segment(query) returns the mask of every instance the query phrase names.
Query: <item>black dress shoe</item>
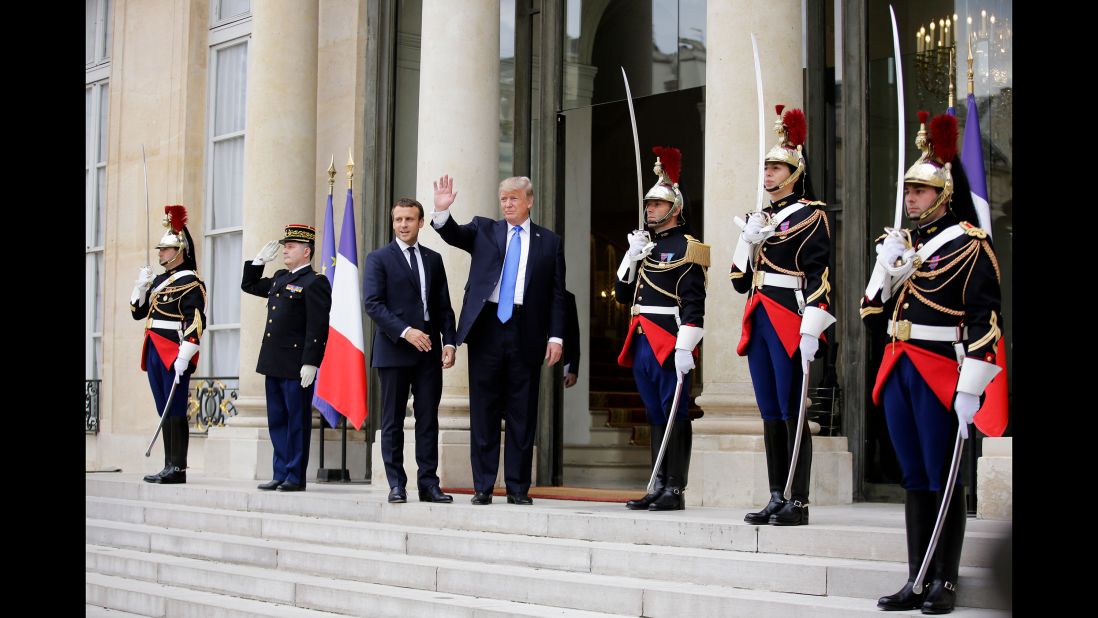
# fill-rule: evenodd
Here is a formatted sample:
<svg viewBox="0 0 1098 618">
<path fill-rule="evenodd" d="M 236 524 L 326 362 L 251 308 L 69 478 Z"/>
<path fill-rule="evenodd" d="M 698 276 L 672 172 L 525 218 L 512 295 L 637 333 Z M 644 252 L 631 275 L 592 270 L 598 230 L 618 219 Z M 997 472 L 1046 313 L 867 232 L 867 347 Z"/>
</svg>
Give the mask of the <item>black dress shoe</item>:
<svg viewBox="0 0 1098 618">
<path fill-rule="evenodd" d="M 162 476 L 163 476 L 171 472 L 171 466 L 165 466 L 162 470 L 156 473 L 147 475 L 143 477 L 144 482 L 153 483 L 159 483 Z"/>
<path fill-rule="evenodd" d="M 491 492 L 484 492 L 476 491 L 471 499 L 471 503 L 475 505 L 484 505 L 491 504 L 493 496 Z"/>
<path fill-rule="evenodd" d="M 935 579 L 930 585 L 921 608 L 922 614 L 947 614 L 952 612 L 954 608 L 956 590 L 955 586 L 952 582 L 939 579 Z"/>
<path fill-rule="evenodd" d="M 258 485 L 257 488 L 261 490 L 274 490 L 278 488 L 285 481 L 277 480 L 271 480 L 271 481 Z"/>
<path fill-rule="evenodd" d="M 786 502 L 779 511 L 770 516 L 769 524 L 780 526 L 807 525 L 809 522 L 809 512 L 807 504 L 795 498 Z"/>
<path fill-rule="evenodd" d="M 744 521 L 749 524 L 760 525 L 768 525 L 770 517 L 781 509 L 785 502 L 782 491 L 771 491 L 771 497 L 769 503 L 761 510 L 756 512 L 745 514 Z"/>
<path fill-rule="evenodd" d="M 407 503 L 407 495 L 405 489 L 400 487 L 392 487 L 388 495 L 388 503 Z"/>
<path fill-rule="evenodd" d="M 662 494 L 648 506 L 648 511 L 660 511 L 685 510 L 684 490 L 676 487 L 671 487 L 664 490 Z"/>
<path fill-rule="evenodd" d="M 186 472 L 174 466 L 169 473 L 160 475 L 159 480 L 155 482 L 161 484 L 186 484 Z"/>
<path fill-rule="evenodd" d="M 647 494 L 643 497 L 638 499 L 630 500 L 625 503 L 626 508 L 632 510 L 647 510 L 652 503 L 658 499 L 663 492 L 662 487 L 658 487 L 654 492 Z"/>
<path fill-rule="evenodd" d="M 901 590 L 892 595 L 880 597 L 877 604 L 878 608 L 888 611 L 898 611 L 918 609 L 922 607 L 924 600 L 924 593 L 915 594 L 913 590 L 913 581 L 908 581 Z"/>
<path fill-rule="evenodd" d="M 290 492 L 305 491 L 306 488 L 305 485 L 300 485 L 289 482 L 284 482 L 277 487 L 277 491 L 282 492 Z"/>
<path fill-rule="evenodd" d="M 524 505 L 532 505 L 533 501 L 527 494 L 512 494 L 508 493 L 507 496 L 507 501 L 509 504 Z"/>
<path fill-rule="evenodd" d="M 453 497 L 442 492 L 439 486 L 430 486 L 428 489 L 419 489 L 419 501 L 424 502 L 445 503 L 449 503 L 453 502 Z"/>
</svg>

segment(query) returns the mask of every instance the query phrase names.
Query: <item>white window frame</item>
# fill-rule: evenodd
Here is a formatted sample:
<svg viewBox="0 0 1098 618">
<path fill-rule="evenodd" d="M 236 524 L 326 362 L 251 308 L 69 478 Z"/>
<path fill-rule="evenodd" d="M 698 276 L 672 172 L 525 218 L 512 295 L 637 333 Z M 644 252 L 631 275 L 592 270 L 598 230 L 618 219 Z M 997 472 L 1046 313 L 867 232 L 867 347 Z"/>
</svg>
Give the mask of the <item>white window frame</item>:
<svg viewBox="0 0 1098 618">
<path fill-rule="evenodd" d="M 100 190 L 99 171 L 106 168 L 108 156 L 104 156 L 103 161 L 98 161 L 102 138 L 106 142 L 106 135 L 100 124 L 102 113 L 101 103 L 103 87 L 109 88 L 109 80 L 104 79 L 86 84 L 86 88 L 91 88 L 92 112 L 93 123 L 91 129 L 92 139 L 86 141 L 86 257 L 85 261 L 86 273 L 85 295 L 86 299 L 86 379 L 98 379 L 100 371 L 99 361 L 95 353 L 96 342 L 102 345 L 102 329 L 95 331 L 95 315 L 103 316 L 103 269 L 88 268 L 87 264 L 88 256 L 98 256 L 101 261 L 104 253 L 104 245 L 105 229 L 101 231 L 101 238 L 95 238 L 98 221 L 106 204 L 98 203 Z"/>
<path fill-rule="evenodd" d="M 218 142 L 245 136 L 247 129 L 215 136 L 217 69 L 217 54 L 222 50 L 243 44 L 250 44 L 252 23 L 250 12 L 237 16 L 229 22 L 220 24 L 214 21 L 219 2 L 214 1 L 211 5 L 211 28 L 209 34 L 208 82 L 205 193 L 206 210 L 203 237 L 203 260 L 208 289 L 212 289 L 212 281 L 214 277 L 213 244 L 216 237 L 243 232 L 243 225 L 214 228 L 208 227 L 213 223 L 214 145 Z M 213 349 L 209 338 L 203 338 L 202 344 L 206 352 L 200 355 L 199 371 L 201 375 L 212 376 Z M 214 324 L 209 321 L 209 308 L 207 308 L 207 320 L 206 331 L 214 334 L 227 331 L 240 331 L 240 321 Z"/>
<path fill-rule="evenodd" d="M 88 69 L 110 63 L 111 55 L 110 47 L 106 43 L 106 33 L 109 25 L 108 21 L 113 15 L 111 10 L 112 0 L 97 0 L 96 9 L 93 58 L 91 62 L 86 64 L 86 69 Z M 113 41 L 113 30 L 112 32 L 112 43 Z"/>
</svg>

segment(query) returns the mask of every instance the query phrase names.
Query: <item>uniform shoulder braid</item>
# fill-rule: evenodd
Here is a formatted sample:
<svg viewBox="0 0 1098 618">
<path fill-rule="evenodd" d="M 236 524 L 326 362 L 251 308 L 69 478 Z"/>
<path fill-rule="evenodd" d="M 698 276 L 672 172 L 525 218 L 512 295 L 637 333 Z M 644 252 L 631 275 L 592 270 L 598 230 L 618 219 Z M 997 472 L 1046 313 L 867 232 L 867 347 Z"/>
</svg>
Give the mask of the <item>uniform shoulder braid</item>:
<svg viewBox="0 0 1098 618">
<path fill-rule="evenodd" d="M 961 221 L 958 224 L 963 230 L 969 236 L 984 240 L 988 235 L 985 230 L 966 221 Z"/>
<path fill-rule="evenodd" d="M 687 243 L 684 259 L 688 262 L 700 265 L 707 269 L 711 264 L 710 245 L 704 243 L 687 233 L 685 236 Z"/>
<path fill-rule="evenodd" d="M 810 200 L 806 198 L 803 198 L 798 201 L 806 205 L 822 208 L 826 206 L 825 202 L 817 200 Z"/>
</svg>

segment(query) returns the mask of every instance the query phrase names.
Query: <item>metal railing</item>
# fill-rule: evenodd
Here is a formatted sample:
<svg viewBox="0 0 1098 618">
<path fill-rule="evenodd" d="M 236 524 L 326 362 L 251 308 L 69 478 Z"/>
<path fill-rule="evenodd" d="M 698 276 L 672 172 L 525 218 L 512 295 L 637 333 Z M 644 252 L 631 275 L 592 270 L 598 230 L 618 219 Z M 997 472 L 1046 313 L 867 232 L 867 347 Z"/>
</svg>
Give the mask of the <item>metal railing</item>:
<svg viewBox="0 0 1098 618">
<path fill-rule="evenodd" d="M 99 402 L 99 395 L 102 381 L 98 379 L 86 379 L 86 434 L 98 434 L 100 425 Z"/>
<path fill-rule="evenodd" d="M 213 377 L 191 376 L 191 389 L 188 400 L 188 416 L 192 434 L 206 435 L 210 426 L 224 426 L 227 418 L 237 415 L 235 403 L 239 395 L 239 376 Z"/>
</svg>

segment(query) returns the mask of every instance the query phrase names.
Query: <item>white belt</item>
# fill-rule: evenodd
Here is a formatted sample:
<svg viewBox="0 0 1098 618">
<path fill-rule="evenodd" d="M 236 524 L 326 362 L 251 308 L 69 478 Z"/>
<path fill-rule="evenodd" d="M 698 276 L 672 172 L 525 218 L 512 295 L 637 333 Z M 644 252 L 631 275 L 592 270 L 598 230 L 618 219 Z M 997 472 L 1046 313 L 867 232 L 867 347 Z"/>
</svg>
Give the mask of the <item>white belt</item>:
<svg viewBox="0 0 1098 618">
<path fill-rule="evenodd" d="M 928 325 L 914 324 L 907 320 L 900 320 L 897 324 L 892 320 L 888 320 L 887 335 L 894 336 L 899 340 L 906 341 L 911 339 L 931 341 L 952 342 L 963 341 L 967 339 L 967 327 L 933 326 Z"/>
<path fill-rule="evenodd" d="M 174 321 L 150 319 L 147 323 L 146 329 L 151 329 L 153 328 L 171 330 L 180 330 L 182 326 L 182 322 L 178 321 Z"/>
<path fill-rule="evenodd" d="M 753 287 L 760 288 L 765 285 L 775 287 L 799 290 L 804 288 L 804 278 L 802 277 L 781 274 L 762 271 L 755 271 L 753 275 Z"/>
<path fill-rule="evenodd" d="M 674 315 L 677 319 L 679 316 L 679 308 L 676 306 L 656 306 L 634 305 L 631 308 L 631 315 L 637 315 L 643 313 L 650 314 Z"/>
</svg>

